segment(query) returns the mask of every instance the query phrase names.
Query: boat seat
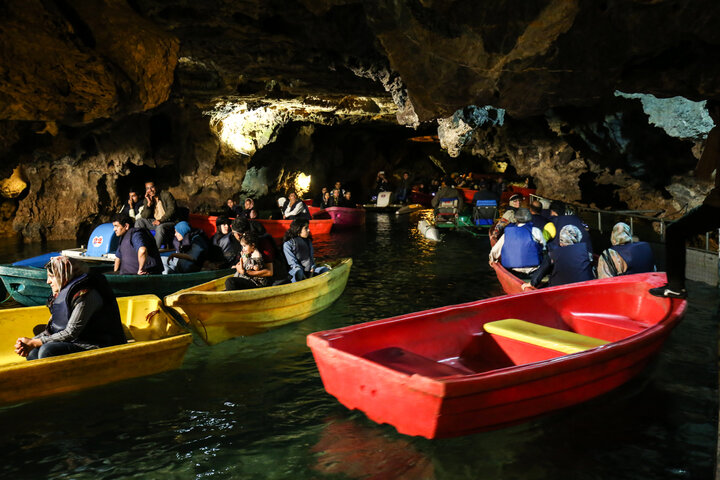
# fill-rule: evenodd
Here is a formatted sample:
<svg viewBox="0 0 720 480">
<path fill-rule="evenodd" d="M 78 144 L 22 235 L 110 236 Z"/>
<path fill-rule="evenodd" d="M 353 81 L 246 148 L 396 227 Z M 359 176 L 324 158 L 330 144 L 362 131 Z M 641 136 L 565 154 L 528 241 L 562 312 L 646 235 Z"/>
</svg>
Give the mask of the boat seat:
<svg viewBox="0 0 720 480">
<path fill-rule="evenodd" d="M 455 375 L 464 375 L 475 373 L 473 371 L 441 363 L 429 358 L 406 350 L 398 347 L 389 347 L 369 352 L 362 357 L 379 364 L 406 374 L 417 374 L 429 377 L 441 377 Z"/>
<path fill-rule="evenodd" d="M 591 349 L 609 343 L 607 341 L 583 335 L 568 331 L 540 325 L 517 319 L 506 319 L 483 324 L 485 331 L 491 334 L 516 340 L 569 354 Z"/>
</svg>

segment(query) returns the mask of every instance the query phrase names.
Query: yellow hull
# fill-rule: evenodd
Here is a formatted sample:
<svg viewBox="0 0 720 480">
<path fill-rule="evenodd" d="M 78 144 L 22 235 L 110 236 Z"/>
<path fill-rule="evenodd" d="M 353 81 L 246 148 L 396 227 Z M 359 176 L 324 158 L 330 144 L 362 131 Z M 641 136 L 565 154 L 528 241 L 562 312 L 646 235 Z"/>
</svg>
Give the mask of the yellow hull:
<svg viewBox="0 0 720 480">
<path fill-rule="evenodd" d="M 330 271 L 300 282 L 277 286 L 235 291 L 224 291 L 225 277 L 177 292 L 164 298 L 165 305 L 178 311 L 187 322 L 192 325 L 201 338 L 211 346 L 234 337 L 251 335 L 263 332 L 271 328 L 303 320 L 326 308 L 336 300 L 344 290 L 349 276 L 352 259 L 348 258 L 337 262 Z"/>
<path fill-rule="evenodd" d="M 0 310 L 0 321 L 4 348 L 0 349 L 0 405 L 10 404 L 106 384 L 130 378 L 140 377 L 178 368 L 192 340 L 192 336 L 173 323 L 172 319 L 162 308 L 161 300 L 156 295 L 142 295 L 117 299 L 128 340 L 127 344 L 93 350 L 50 358 L 28 361 L 14 353 L 13 346 L 18 337 L 32 336 L 33 326 L 47 323 L 49 316 L 48 307 L 30 307 Z"/>
</svg>

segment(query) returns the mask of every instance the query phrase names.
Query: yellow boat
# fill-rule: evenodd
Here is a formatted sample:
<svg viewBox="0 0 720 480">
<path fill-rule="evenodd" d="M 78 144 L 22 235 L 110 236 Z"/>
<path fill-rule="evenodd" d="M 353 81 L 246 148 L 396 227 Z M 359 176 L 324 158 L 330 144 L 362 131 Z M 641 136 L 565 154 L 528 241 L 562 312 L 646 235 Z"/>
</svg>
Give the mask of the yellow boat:
<svg viewBox="0 0 720 480">
<path fill-rule="evenodd" d="M 49 319 L 49 308 L 38 306 L 0 310 L 0 324 L 3 328 L 0 352 L 0 406 L 111 383 L 121 380 L 154 374 L 179 367 L 192 339 L 192 335 L 176 324 L 163 308 L 160 298 L 152 294 L 117 298 L 128 344 L 120 345 L 54 357 L 29 361 L 15 354 L 13 346 L 18 337 L 32 336 L 33 327 L 40 324 L 46 324 Z"/>
<path fill-rule="evenodd" d="M 205 342 L 211 345 L 239 336 L 247 336 L 263 332 L 271 328 L 303 320 L 326 308 L 340 296 L 346 285 L 353 259 L 347 258 L 330 264 L 331 270 L 309 279 L 298 282 L 283 285 L 235 291 L 224 291 L 224 284 L 227 277 L 217 279 L 197 286 L 182 290 L 165 297 L 164 304 L 180 313 L 185 321 L 191 325 Z"/>
</svg>

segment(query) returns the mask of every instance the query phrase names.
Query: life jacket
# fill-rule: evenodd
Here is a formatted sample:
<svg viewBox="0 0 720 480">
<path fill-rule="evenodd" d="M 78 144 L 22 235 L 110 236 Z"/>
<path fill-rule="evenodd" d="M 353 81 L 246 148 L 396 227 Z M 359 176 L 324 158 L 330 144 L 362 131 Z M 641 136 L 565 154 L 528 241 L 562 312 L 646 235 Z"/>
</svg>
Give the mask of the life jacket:
<svg viewBox="0 0 720 480">
<path fill-rule="evenodd" d="M 567 225 L 573 225 L 579 229 L 582 234 L 581 242 L 585 245 L 588 252 L 592 254 L 592 244 L 589 231 L 587 230 L 585 225 L 580 218 L 575 215 L 561 215 L 553 217 L 550 221 L 554 224 L 556 231 L 555 236 L 547 243 L 548 251 L 556 250 L 559 246 L 559 238 L 561 229 Z"/>
<path fill-rule="evenodd" d="M 102 298 L 102 307 L 94 313 L 78 336 L 72 342 L 91 344 L 101 347 L 123 344 L 127 342 L 123 329 L 121 317 L 115 296 L 109 284 L 104 276 L 96 274 L 84 274 L 75 278 L 62 288 L 56 297 L 50 301 L 49 306 L 51 317 L 47 330 L 52 334 L 63 331 L 67 326 L 74 307 L 72 304 L 74 296 L 83 289 L 96 290 Z"/>
<path fill-rule="evenodd" d="M 311 251 L 311 239 L 306 240 L 300 237 L 294 237 L 286 241 L 288 242 L 292 242 L 295 248 L 294 249 L 296 258 L 303 268 L 304 271 L 309 272 L 313 265 L 313 259 Z"/>
<path fill-rule="evenodd" d="M 623 274 L 629 274 L 651 272 L 655 270 L 655 266 L 653 254 L 650 245 L 646 242 L 637 242 L 621 245 L 617 245 L 610 247 L 619 253 L 627 265 L 627 270 Z"/>
<path fill-rule="evenodd" d="M 163 267 L 159 252 L 155 241 L 150 233 L 147 229 L 131 227 L 120 239 L 118 247 L 121 257 L 121 262 L 118 274 L 137 274 L 139 267 L 138 256 L 137 252 L 141 245 L 135 246 L 132 242 L 133 235 L 138 232 L 142 235 L 147 252 L 144 271 L 150 273 L 162 273 Z"/>
<path fill-rule="evenodd" d="M 542 215 L 538 214 L 532 214 L 532 220 L 533 226 L 541 230 L 542 231 L 544 227 L 548 222 L 549 220 Z M 583 231 L 584 233 L 584 230 L 580 230 Z"/>
<path fill-rule="evenodd" d="M 549 252 L 550 257 L 554 262 L 552 271 L 550 275 L 549 286 L 555 286 L 595 279 L 593 272 L 592 266 L 586 246 L 581 243 L 575 244 L 561 247 Z"/>
<path fill-rule="evenodd" d="M 541 255 L 542 245 L 535 241 L 532 235 L 533 223 L 527 223 L 520 226 L 513 224 L 508 225 L 504 230 L 504 242 L 501 251 L 501 264 L 506 268 L 514 268 L 537 267 L 541 262 Z"/>
</svg>

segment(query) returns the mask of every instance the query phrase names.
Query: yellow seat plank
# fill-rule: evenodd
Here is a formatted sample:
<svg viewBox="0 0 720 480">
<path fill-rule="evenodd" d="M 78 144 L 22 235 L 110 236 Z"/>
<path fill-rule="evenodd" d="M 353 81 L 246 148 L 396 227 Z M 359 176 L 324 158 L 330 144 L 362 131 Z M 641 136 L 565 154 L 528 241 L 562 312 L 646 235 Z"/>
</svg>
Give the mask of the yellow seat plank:
<svg viewBox="0 0 720 480">
<path fill-rule="evenodd" d="M 505 319 L 484 324 L 485 331 L 491 334 L 513 339 L 565 353 L 576 353 L 610 343 L 603 340 L 567 331 L 540 325 L 517 319 Z"/>
</svg>

